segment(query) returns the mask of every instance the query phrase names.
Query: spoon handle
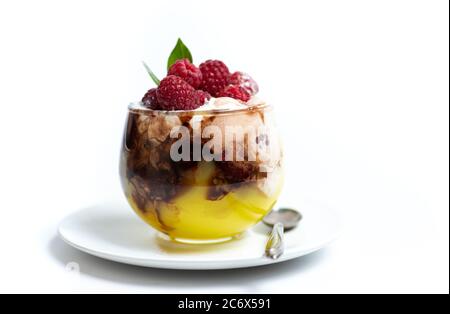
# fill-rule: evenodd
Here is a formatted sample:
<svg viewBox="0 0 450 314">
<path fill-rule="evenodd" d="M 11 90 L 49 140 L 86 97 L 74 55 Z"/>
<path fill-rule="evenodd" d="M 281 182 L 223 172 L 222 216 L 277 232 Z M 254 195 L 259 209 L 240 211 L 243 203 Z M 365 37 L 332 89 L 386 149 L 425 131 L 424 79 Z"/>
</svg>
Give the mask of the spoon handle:
<svg viewBox="0 0 450 314">
<path fill-rule="evenodd" d="M 273 228 L 269 236 L 269 238 L 266 245 L 265 254 L 268 257 L 273 259 L 277 259 L 283 254 L 284 250 L 284 240 L 283 242 L 284 234 L 284 227 L 282 223 L 276 223 Z"/>
</svg>

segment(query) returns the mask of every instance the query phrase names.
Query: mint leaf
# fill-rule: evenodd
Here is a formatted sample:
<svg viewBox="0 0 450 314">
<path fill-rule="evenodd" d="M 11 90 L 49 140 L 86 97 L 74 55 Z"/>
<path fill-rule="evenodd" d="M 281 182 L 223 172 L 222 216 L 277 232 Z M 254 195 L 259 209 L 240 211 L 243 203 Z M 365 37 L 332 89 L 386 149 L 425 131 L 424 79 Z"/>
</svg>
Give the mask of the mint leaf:
<svg viewBox="0 0 450 314">
<path fill-rule="evenodd" d="M 155 84 L 159 86 L 160 82 L 160 81 L 157 77 L 152 71 L 149 67 L 144 61 L 143 64 L 150 77 L 153 81 Z"/>
<path fill-rule="evenodd" d="M 168 59 L 167 69 L 169 69 L 171 65 L 173 65 L 177 60 L 182 59 L 187 59 L 192 63 L 193 61 L 192 56 L 189 50 L 185 45 L 180 38 L 179 38 L 177 42 Z"/>
</svg>

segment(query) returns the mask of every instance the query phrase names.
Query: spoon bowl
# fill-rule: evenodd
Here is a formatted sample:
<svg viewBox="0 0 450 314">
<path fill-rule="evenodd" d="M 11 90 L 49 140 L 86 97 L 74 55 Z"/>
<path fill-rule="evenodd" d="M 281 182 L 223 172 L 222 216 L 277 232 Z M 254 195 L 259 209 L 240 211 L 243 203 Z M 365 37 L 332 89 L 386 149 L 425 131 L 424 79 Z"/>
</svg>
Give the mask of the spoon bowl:
<svg viewBox="0 0 450 314">
<path fill-rule="evenodd" d="M 282 224 L 284 228 L 284 232 L 295 228 L 299 223 L 303 217 L 301 213 L 293 209 L 287 208 L 280 208 L 280 209 L 272 211 L 267 215 L 263 218 L 263 223 L 272 228 L 278 223 Z"/>
</svg>

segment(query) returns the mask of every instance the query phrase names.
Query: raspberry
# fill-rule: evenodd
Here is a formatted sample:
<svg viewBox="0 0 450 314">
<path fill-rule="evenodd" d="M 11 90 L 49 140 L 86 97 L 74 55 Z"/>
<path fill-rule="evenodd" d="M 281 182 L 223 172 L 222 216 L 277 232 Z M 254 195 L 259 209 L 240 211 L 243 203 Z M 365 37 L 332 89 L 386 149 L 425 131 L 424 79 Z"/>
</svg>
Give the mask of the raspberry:
<svg viewBox="0 0 450 314">
<path fill-rule="evenodd" d="M 243 100 L 241 101 L 247 102 L 251 97 L 250 93 L 243 87 L 242 87 L 238 85 L 229 85 L 223 89 L 218 95 L 220 97 L 230 97 L 236 99 Z"/>
<path fill-rule="evenodd" d="M 149 89 L 142 99 L 142 102 L 144 106 L 152 109 L 157 110 L 159 106 L 158 103 L 156 93 L 157 89 L 155 88 Z"/>
<path fill-rule="evenodd" d="M 199 101 L 203 104 L 208 100 L 212 99 L 211 98 L 211 95 L 207 92 L 201 90 L 197 90 L 196 92 L 198 96 L 199 98 L 200 96 L 200 100 Z"/>
<path fill-rule="evenodd" d="M 199 68 L 202 74 L 202 80 L 201 89 L 210 93 L 212 97 L 217 97 L 220 91 L 221 91 L 228 85 L 228 81 L 230 73 L 227 67 L 223 62 L 216 60 L 208 60 L 200 65 Z"/>
<path fill-rule="evenodd" d="M 229 83 L 233 85 L 238 85 L 242 87 L 248 91 L 250 95 L 256 95 L 259 90 L 259 88 L 255 80 L 246 73 L 242 72 L 234 72 L 230 77 L 229 79 Z"/>
<path fill-rule="evenodd" d="M 166 110 L 193 110 L 199 107 L 204 103 L 204 99 L 203 94 L 198 93 L 194 88 L 178 76 L 170 75 L 161 81 L 156 93 L 158 102 L 161 109 Z"/>
<path fill-rule="evenodd" d="M 179 77 L 186 81 L 189 84 L 196 89 L 199 87 L 202 81 L 202 72 L 194 65 L 187 59 L 180 59 L 175 62 L 170 68 L 167 75 L 174 75 Z"/>
</svg>

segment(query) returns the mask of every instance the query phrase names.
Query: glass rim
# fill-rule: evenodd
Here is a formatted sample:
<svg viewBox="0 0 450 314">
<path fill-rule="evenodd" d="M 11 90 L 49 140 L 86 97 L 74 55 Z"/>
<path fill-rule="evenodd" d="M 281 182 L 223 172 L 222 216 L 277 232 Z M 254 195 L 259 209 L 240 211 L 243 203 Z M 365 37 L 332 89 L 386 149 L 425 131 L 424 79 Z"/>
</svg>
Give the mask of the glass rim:
<svg viewBox="0 0 450 314">
<path fill-rule="evenodd" d="M 218 109 L 210 110 L 212 109 L 200 110 L 156 110 L 143 106 L 141 101 L 137 102 L 131 102 L 128 107 L 129 112 L 144 114 L 170 115 L 183 115 L 188 114 L 201 115 L 205 115 L 209 114 L 214 115 L 233 114 L 240 113 L 250 113 L 255 112 L 259 110 L 270 110 L 273 108 L 272 105 L 265 103 L 255 105 L 244 108 L 230 109 Z"/>
</svg>

